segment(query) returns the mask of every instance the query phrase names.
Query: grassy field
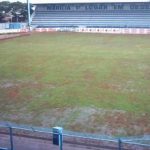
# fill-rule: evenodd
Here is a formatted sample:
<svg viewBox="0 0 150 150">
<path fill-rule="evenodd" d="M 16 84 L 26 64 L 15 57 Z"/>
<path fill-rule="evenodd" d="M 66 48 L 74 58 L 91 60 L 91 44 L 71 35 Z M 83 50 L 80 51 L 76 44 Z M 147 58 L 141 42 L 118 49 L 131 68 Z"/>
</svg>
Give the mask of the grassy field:
<svg viewBox="0 0 150 150">
<path fill-rule="evenodd" d="M 52 127 L 56 125 L 62 126 L 66 129 L 84 132 L 96 133 L 112 135 L 129 135 L 150 134 L 150 40 L 150 36 L 142 35 L 114 35 L 92 34 L 68 33 L 42 33 L 4 41 L 0 41 L 0 111 L 1 121 L 10 121 L 22 124 L 28 124 L 47 127 Z"/>
</svg>

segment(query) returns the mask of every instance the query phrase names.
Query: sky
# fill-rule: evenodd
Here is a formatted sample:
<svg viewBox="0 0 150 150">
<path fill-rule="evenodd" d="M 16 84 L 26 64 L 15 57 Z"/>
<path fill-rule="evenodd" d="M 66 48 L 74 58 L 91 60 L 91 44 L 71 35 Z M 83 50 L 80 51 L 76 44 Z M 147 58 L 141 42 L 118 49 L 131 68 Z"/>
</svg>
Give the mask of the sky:
<svg viewBox="0 0 150 150">
<path fill-rule="evenodd" d="M 132 1 L 132 2 L 136 1 L 134 2 L 139 1 L 150 1 L 148 0 L 29 0 L 31 3 L 46 3 L 50 2 L 54 3 L 61 2 L 79 2 L 80 1 L 85 2 L 89 1 L 94 2 L 99 2 L 97 1 L 102 2 L 107 2 L 105 1 L 110 2 L 119 2 L 117 1 L 122 2 L 128 2 L 126 1 L 131 2 Z M 22 2 L 26 2 L 27 0 L 6 0 L 12 2 L 18 1 Z M 0 1 L 4 1 L 5 0 L 0 0 Z"/>
</svg>

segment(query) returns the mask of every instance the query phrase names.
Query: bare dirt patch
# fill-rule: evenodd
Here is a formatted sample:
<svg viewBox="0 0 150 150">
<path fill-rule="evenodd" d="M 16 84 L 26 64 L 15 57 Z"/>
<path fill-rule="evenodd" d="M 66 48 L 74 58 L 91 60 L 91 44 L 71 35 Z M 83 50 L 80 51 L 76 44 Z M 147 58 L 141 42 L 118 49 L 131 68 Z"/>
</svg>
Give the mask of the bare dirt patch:
<svg viewBox="0 0 150 150">
<path fill-rule="evenodd" d="M 102 128 L 99 128 L 101 132 L 105 133 L 103 134 L 118 135 L 135 135 L 150 134 L 150 118 L 149 114 L 144 113 L 142 114 L 136 115 L 133 113 L 126 112 L 122 111 L 116 111 L 114 110 L 110 111 L 105 110 L 105 112 L 102 116 L 99 112 L 97 112 L 93 115 L 92 116 L 91 121 L 92 119 L 92 124 L 95 124 L 95 128 L 99 129 L 97 125 L 99 124 Z M 108 128 L 103 128 L 105 125 Z"/>
<path fill-rule="evenodd" d="M 32 99 L 36 99 L 40 97 L 41 95 L 41 91 L 45 90 L 46 89 L 50 90 L 56 87 L 57 86 L 50 83 L 44 83 L 32 81 L 11 81 L 7 80 L 0 83 L 0 90 L 3 91 L 3 97 L 1 97 L 6 103 L 9 102 L 16 102 L 21 103 L 25 101 L 28 101 Z"/>
<path fill-rule="evenodd" d="M 14 99 L 18 99 L 20 96 L 20 92 L 19 88 L 14 88 L 10 90 L 8 90 L 8 94 L 9 98 Z"/>
<path fill-rule="evenodd" d="M 43 83 L 31 81 L 21 81 L 17 80 L 19 81 L 13 81 L 15 82 L 9 81 L 5 81 L 0 83 L 0 88 L 4 89 L 11 88 L 18 88 L 16 87 L 20 88 L 18 87 L 22 88 L 20 87 L 24 88 L 22 87 L 33 88 L 37 88 L 38 89 L 47 87 L 48 88 L 55 88 L 55 85 L 54 85 L 47 83 Z"/>
<path fill-rule="evenodd" d="M 121 86 L 120 88 L 120 85 L 109 83 L 102 83 L 98 85 L 100 86 L 99 87 L 103 89 L 107 89 L 108 91 L 108 89 L 113 90 L 120 90 Z"/>
<path fill-rule="evenodd" d="M 95 78 L 95 74 L 92 72 L 88 70 L 84 72 L 84 76 L 83 76 L 85 80 L 90 81 L 94 80 Z"/>
<path fill-rule="evenodd" d="M 133 113 L 129 113 L 125 111 L 117 110 L 109 110 L 94 108 L 87 107 L 81 108 L 76 108 L 78 107 L 74 108 L 52 108 L 42 113 L 38 114 L 38 116 L 32 116 L 32 119 L 35 120 L 36 124 L 45 127 L 61 126 L 65 128 L 65 129 L 82 132 L 86 132 L 103 134 L 110 135 L 122 135 L 120 136 L 139 135 L 150 134 L 150 118 L 149 114 L 144 113 L 142 114 L 136 115 Z"/>
</svg>

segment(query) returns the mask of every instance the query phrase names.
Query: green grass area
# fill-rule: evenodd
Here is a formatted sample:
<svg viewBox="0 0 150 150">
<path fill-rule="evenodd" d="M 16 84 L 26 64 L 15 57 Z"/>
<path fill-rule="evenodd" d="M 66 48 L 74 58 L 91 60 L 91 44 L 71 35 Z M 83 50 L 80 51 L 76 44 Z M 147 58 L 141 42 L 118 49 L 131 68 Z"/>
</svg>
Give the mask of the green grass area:
<svg viewBox="0 0 150 150">
<path fill-rule="evenodd" d="M 85 108 L 85 107 L 92 108 L 110 110 L 119 110 L 134 114 L 136 116 L 142 114 L 147 114 L 150 119 L 150 44 L 149 40 L 150 36 L 146 35 L 114 35 L 92 34 L 70 33 L 42 33 L 38 34 L 32 34 L 31 36 L 18 38 L 0 42 L 0 112 L 3 120 L 9 120 L 19 122 L 35 124 L 40 124 L 41 120 L 37 121 L 37 116 L 45 113 L 51 109 L 60 109 L 80 107 Z M 21 116 L 18 120 L 9 115 L 15 114 L 16 117 L 21 112 L 32 115 L 32 118 L 28 117 L 26 122 Z M 70 118 L 70 122 L 79 115 L 76 111 Z"/>
</svg>

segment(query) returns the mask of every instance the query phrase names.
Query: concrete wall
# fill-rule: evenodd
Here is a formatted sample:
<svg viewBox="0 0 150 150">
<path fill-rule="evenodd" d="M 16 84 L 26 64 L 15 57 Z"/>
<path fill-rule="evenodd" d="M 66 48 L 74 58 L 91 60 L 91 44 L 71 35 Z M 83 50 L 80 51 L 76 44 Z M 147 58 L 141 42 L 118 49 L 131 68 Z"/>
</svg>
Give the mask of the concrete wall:
<svg viewBox="0 0 150 150">
<path fill-rule="evenodd" d="M 98 33 L 113 34 L 150 34 L 150 29 L 138 28 L 36 28 L 35 31 L 38 32 L 47 32 L 62 31 L 62 32 L 65 31 L 76 32 L 91 33 Z"/>
</svg>

